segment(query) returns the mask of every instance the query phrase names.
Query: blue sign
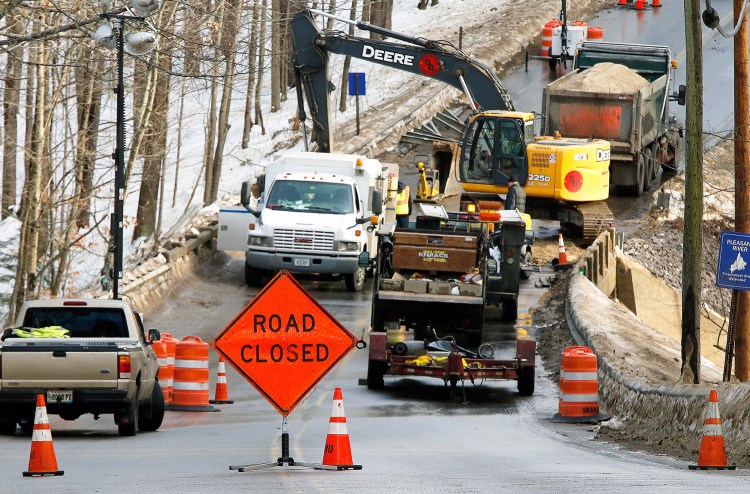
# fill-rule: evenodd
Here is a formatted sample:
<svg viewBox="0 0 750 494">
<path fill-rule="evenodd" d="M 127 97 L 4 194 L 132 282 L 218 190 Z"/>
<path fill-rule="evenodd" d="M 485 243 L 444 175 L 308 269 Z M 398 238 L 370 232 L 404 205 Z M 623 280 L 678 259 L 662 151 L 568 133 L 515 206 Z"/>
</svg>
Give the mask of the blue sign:
<svg viewBox="0 0 750 494">
<path fill-rule="evenodd" d="M 718 264 L 716 280 L 716 286 L 722 288 L 728 288 L 745 291 L 750 290 L 750 234 L 746 233 L 723 231 L 720 237 L 720 247 L 718 259 Z"/>
<path fill-rule="evenodd" d="M 348 96 L 366 95 L 365 73 L 357 73 L 350 72 L 348 75 Z"/>
</svg>

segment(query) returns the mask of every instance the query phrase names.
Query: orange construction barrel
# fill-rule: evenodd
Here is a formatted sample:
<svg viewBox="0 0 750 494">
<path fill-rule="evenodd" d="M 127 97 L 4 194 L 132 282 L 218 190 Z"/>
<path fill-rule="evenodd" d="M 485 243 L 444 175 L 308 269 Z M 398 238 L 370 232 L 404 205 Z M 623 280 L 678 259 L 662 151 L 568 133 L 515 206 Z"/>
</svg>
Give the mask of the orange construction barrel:
<svg viewBox="0 0 750 494">
<path fill-rule="evenodd" d="M 177 343 L 175 357 L 175 367 L 172 402 L 166 409 L 176 411 L 220 411 L 209 404 L 209 345 L 196 336 L 187 336 Z"/>
<path fill-rule="evenodd" d="M 542 32 L 541 51 L 541 56 L 550 56 L 552 47 L 554 31 L 555 28 L 561 25 L 560 21 L 556 19 L 549 21 L 543 26 Z"/>
<path fill-rule="evenodd" d="M 159 366 L 158 376 L 159 382 L 161 386 L 165 404 L 169 402 L 169 391 L 166 382 L 166 376 L 168 372 L 167 347 L 166 342 L 162 340 L 152 342 L 151 346 L 152 346 L 155 352 Z"/>
<path fill-rule="evenodd" d="M 592 40 L 598 39 L 602 39 L 603 37 L 603 28 L 598 26 L 589 26 L 587 29 L 587 39 Z"/>
<path fill-rule="evenodd" d="M 176 347 L 178 340 L 169 333 L 161 333 L 161 340 L 166 344 L 167 364 L 166 369 L 162 381 L 162 386 L 165 393 L 165 403 L 168 404 L 172 402 L 174 373 L 175 367 L 175 361 Z"/>
<path fill-rule="evenodd" d="M 583 346 L 570 346 L 563 351 L 561 358 L 559 412 L 553 418 L 553 422 L 584 423 L 607 420 L 611 417 L 607 415 L 600 413 L 598 395 L 597 357 L 590 348 Z"/>
</svg>

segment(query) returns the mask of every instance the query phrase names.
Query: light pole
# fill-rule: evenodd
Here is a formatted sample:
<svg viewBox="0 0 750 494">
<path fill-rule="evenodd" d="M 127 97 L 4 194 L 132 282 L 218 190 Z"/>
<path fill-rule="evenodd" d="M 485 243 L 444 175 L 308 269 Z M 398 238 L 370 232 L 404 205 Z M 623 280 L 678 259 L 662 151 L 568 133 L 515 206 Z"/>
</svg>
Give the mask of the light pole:
<svg viewBox="0 0 750 494">
<path fill-rule="evenodd" d="M 116 94 L 116 146 L 112 156 L 115 163 L 114 192 L 114 211 L 111 216 L 112 244 L 109 249 L 113 254 L 113 266 L 110 272 L 113 299 L 120 299 L 119 286 L 123 268 L 123 240 L 125 173 L 125 105 L 123 75 L 125 50 L 134 55 L 139 55 L 147 53 L 155 47 L 155 39 L 153 35 L 144 40 L 143 33 L 136 33 L 138 37 L 137 44 L 126 44 L 124 32 L 124 25 L 126 21 L 144 22 L 144 17 L 114 13 L 104 13 L 99 16 L 112 24 L 110 29 L 106 23 L 98 29 L 94 36 L 95 40 L 101 45 L 108 48 L 117 50 L 117 84 L 114 90 Z M 111 44 L 114 38 L 115 45 Z"/>
</svg>

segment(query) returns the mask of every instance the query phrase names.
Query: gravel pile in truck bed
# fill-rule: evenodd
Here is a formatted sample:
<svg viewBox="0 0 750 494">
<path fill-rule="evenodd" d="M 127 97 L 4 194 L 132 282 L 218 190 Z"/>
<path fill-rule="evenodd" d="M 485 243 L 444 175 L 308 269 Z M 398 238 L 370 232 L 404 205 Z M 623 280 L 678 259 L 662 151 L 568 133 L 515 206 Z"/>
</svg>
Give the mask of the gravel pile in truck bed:
<svg viewBox="0 0 750 494">
<path fill-rule="evenodd" d="M 612 93 L 621 93 L 634 92 L 641 88 L 649 85 L 648 81 L 631 69 L 623 65 L 609 62 L 603 62 L 597 64 L 590 68 L 562 79 L 555 85 L 557 89 L 570 89 L 584 91 Z"/>
</svg>

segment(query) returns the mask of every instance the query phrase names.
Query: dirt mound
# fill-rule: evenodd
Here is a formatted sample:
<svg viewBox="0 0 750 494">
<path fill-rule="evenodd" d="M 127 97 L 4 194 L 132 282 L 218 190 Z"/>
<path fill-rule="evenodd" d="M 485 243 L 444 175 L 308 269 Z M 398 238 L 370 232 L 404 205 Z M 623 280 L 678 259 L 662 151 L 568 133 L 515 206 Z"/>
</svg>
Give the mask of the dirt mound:
<svg viewBox="0 0 750 494">
<path fill-rule="evenodd" d="M 559 89 L 572 89 L 580 91 L 600 92 L 609 93 L 625 93 L 634 92 L 643 87 L 647 86 L 650 83 L 644 78 L 626 66 L 609 62 L 599 63 L 588 69 L 574 74 L 569 77 L 561 79 L 555 86 Z"/>
</svg>

